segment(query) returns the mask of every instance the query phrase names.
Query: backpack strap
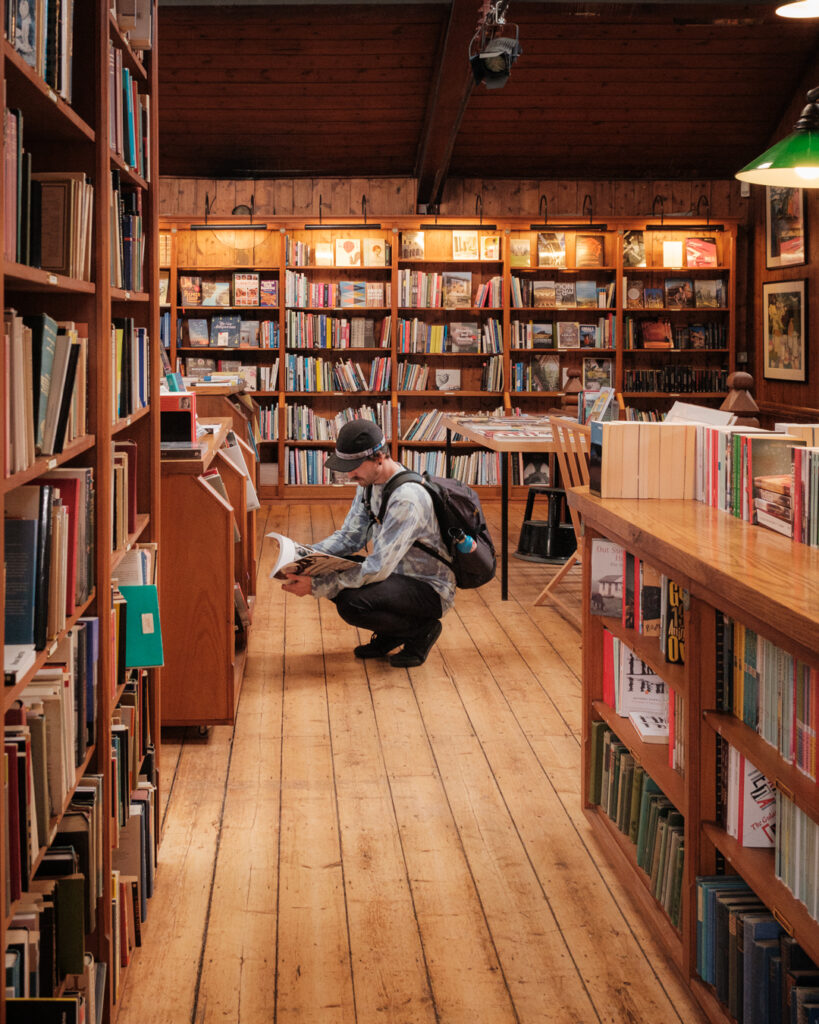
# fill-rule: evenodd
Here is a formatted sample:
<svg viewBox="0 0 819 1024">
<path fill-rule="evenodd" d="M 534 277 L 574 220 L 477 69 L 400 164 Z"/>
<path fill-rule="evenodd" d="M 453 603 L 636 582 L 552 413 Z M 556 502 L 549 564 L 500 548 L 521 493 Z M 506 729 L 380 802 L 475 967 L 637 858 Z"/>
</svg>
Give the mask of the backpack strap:
<svg viewBox="0 0 819 1024">
<path fill-rule="evenodd" d="M 371 524 L 375 523 L 382 524 L 389 500 L 393 492 L 404 483 L 414 482 L 424 485 L 424 478 L 419 474 L 410 470 L 403 470 L 390 478 L 383 487 L 380 507 L 377 516 L 372 510 L 371 504 L 372 492 L 372 485 L 368 485 L 365 489 L 363 499 L 365 507 L 369 515 Z M 416 547 L 452 569 L 452 563 L 433 548 L 416 539 L 412 546 Z"/>
</svg>

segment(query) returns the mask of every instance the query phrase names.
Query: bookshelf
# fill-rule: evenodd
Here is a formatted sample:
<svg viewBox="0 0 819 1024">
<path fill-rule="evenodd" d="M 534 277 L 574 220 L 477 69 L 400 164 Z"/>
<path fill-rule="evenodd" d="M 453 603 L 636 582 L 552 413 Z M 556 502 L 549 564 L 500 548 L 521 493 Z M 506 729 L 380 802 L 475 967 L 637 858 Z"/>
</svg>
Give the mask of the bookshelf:
<svg viewBox="0 0 819 1024">
<path fill-rule="evenodd" d="M 677 397 L 717 404 L 726 396 L 725 377 L 735 369 L 735 282 L 736 220 L 713 225 L 701 219 L 657 230 L 656 218 L 617 218 L 600 227 L 578 221 L 552 227 L 503 218 L 490 225 L 467 220 L 444 224 L 430 218 L 380 217 L 378 225 L 352 221 L 325 226 L 269 216 L 257 231 L 202 230 L 186 217 L 161 220 L 163 267 L 169 283 L 164 332 L 171 360 L 205 359 L 248 367 L 248 385 L 260 406 L 260 497 L 318 497 L 328 485 L 321 468 L 330 447 L 328 420 L 366 409 L 382 426 L 396 457 L 418 469 L 442 472 L 444 431 L 425 431 L 432 413 L 513 411 L 542 413 L 558 405 L 570 369 L 598 385 L 609 380 L 638 414 L 667 409 Z M 186 345 L 185 324 L 213 316 L 213 310 L 183 305 L 179 276 L 226 277 L 241 268 L 279 276 L 279 308 L 247 316 L 278 317 L 270 345 L 224 349 Z M 483 465 L 483 475 L 472 480 L 488 495 L 499 495 L 498 466 L 471 443 L 459 440 L 455 458 Z M 675 298 L 674 280 L 690 286 L 691 297 Z M 248 226 L 246 218 L 220 218 L 220 223 Z M 644 305 L 659 292 L 662 305 Z M 661 328 L 663 346 L 652 347 Z M 709 266 L 689 266 L 695 257 Z"/>
<path fill-rule="evenodd" d="M 43 978 L 44 992 L 72 999 L 65 975 L 79 973 L 94 987 L 99 1020 L 113 1020 L 131 952 L 123 920 L 134 915 L 124 862 L 135 850 L 147 897 L 158 837 L 159 669 L 125 669 L 124 629 L 117 583 L 137 545 L 159 547 L 159 459 L 158 360 L 150 357 L 159 335 L 157 292 L 157 204 L 152 183 L 157 182 L 156 61 L 150 46 L 156 5 L 141 8 L 148 20 L 127 26 L 117 21 L 108 4 L 95 1 L 59 12 L 70 58 L 58 51 L 51 33 L 42 33 L 44 51 L 28 59 L 15 51 L 8 21 L 1 59 L 7 109 L 15 112 L 18 152 L 10 151 L 11 137 L 4 132 L 4 168 L 20 169 L 16 206 L 6 176 L 4 208 L 0 212 L 5 242 L 1 278 L 8 345 L 15 346 L 12 309 L 32 331 L 31 346 L 50 317 L 70 344 L 65 385 L 52 372 L 49 391 L 62 387 L 69 413 L 61 443 L 32 450 L 25 418 L 14 420 L 24 375 L 5 374 L 0 391 L 7 412 L 2 427 L 8 459 L 2 485 L 6 520 L 12 517 L 29 489 L 57 488 L 64 513 L 46 503 L 54 547 L 50 580 L 35 587 L 35 603 L 51 610 L 45 642 L 4 689 L 7 761 L 13 718 L 54 665 L 77 702 L 63 785 L 39 803 L 38 844 L 18 881 L 14 855 L 0 855 L 1 888 L 13 890 L 2 920 L 3 948 L 18 933 L 32 899 L 26 892 L 26 875 L 52 875 L 50 846 L 57 836 L 61 843 L 80 818 L 93 820 L 101 838 L 98 878 L 82 882 L 88 908 L 86 919 L 71 919 L 58 907 L 58 923 L 79 971 L 60 959 L 55 977 Z M 42 764 L 35 742 L 37 708 L 28 717 L 30 763 Z M 4 592 L 5 645 L 9 644 L 13 608 Z M 15 802 L 7 789 L 1 798 L 5 821 Z M 58 210 L 66 213 L 63 235 L 54 233 Z M 0 1019 L 5 1019 L 8 1000 L 5 989 L 0 996 Z M 72 477 L 88 511 L 74 503 Z M 92 955 L 96 967 L 83 966 L 83 953 Z M 75 645 L 88 657 L 74 662 Z"/>
<path fill-rule="evenodd" d="M 774 850 L 742 847 L 719 822 L 720 741 L 727 741 L 775 784 L 781 798 L 786 798 L 811 822 L 819 821 L 819 801 L 814 780 L 727 708 L 717 627 L 720 615 L 726 615 L 813 669 L 819 667 L 819 620 L 812 595 L 819 570 L 818 554 L 769 531 L 760 530 L 693 501 L 600 500 L 583 488 L 570 491 L 569 500 L 584 519 L 584 599 L 582 804 L 599 844 L 634 897 L 711 1021 L 728 1023 L 732 1018 L 712 986 L 702 981 L 697 972 L 697 877 L 715 874 L 720 864 L 742 877 L 780 923 L 815 961 L 819 953 L 819 922 L 775 873 Z M 637 866 L 633 846 L 599 805 L 589 801 L 593 722 L 603 719 L 684 817 L 684 860 L 679 927 L 675 927 L 649 888 L 646 874 Z M 665 663 L 657 638 L 641 637 L 615 620 L 590 613 L 591 545 L 597 536 L 613 541 L 687 589 L 690 603 L 685 615 L 685 665 Z M 638 733 L 603 701 L 603 635 L 605 628 L 623 640 L 682 697 L 684 761 L 682 772 L 668 767 L 668 745 L 642 743 Z"/>
</svg>

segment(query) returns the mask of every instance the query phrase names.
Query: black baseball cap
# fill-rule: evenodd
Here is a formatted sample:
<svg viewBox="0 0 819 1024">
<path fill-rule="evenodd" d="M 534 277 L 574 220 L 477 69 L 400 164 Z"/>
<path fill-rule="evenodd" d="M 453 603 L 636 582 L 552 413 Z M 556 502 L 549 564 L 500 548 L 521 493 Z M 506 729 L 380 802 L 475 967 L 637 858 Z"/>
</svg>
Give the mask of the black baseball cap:
<svg viewBox="0 0 819 1024">
<path fill-rule="evenodd" d="M 338 433 L 335 452 L 329 455 L 326 461 L 326 466 L 336 472 L 348 473 L 359 467 L 365 460 L 384 448 L 384 435 L 376 423 L 365 419 L 355 419 L 345 424 Z"/>
</svg>

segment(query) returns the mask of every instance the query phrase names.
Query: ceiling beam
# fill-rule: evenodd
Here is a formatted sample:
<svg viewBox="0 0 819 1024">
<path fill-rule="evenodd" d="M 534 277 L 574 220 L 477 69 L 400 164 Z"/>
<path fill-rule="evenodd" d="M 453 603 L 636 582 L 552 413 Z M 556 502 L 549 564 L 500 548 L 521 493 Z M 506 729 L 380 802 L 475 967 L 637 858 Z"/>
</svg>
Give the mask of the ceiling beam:
<svg viewBox="0 0 819 1024">
<path fill-rule="evenodd" d="M 436 206 L 440 201 L 458 131 L 474 85 L 468 58 L 469 45 L 477 28 L 482 5 L 478 0 L 452 0 L 447 28 L 436 58 L 435 79 L 430 92 L 424 126 L 419 144 L 415 175 L 417 179 L 417 206 Z"/>
</svg>

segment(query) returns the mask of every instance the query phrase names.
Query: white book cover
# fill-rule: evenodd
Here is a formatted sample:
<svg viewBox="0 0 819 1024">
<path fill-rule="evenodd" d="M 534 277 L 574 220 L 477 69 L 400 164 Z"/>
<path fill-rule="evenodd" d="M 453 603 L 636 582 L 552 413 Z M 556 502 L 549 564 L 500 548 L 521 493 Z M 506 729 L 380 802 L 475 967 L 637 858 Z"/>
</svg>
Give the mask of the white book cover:
<svg viewBox="0 0 819 1024">
<path fill-rule="evenodd" d="M 622 717 L 628 717 L 633 712 L 640 712 L 651 715 L 658 715 L 667 719 L 669 695 L 668 687 L 664 680 L 654 672 L 624 644 L 620 646 L 620 668 L 616 696 L 616 712 Z"/>
<path fill-rule="evenodd" d="M 669 743 L 669 722 L 667 716 L 641 711 L 631 711 L 628 716 L 630 722 L 638 733 L 642 741 L 646 743 Z"/>
<path fill-rule="evenodd" d="M 776 824 L 776 809 L 775 788 L 761 771 L 757 768 L 735 748 L 729 746 L 728 777 L 726 814 L 726 830 L 741 846 L 771 848 L 775 846 Z"/>
<path fill-rule="evenodd" d="M 335 265 L 339 267 L 361 266 L 361 240 L 352 238 L 344 239 L 335 239 Z"/>
<path fill-rule="evenodd" d="M 591 594 L 590 601 L 592 614 L 605 615 L 619 617 L 622 612 L 623 588 L 623 550 L 620 545 L 602 538 L 592 538 L 591 575 Z"/>
</svg>

